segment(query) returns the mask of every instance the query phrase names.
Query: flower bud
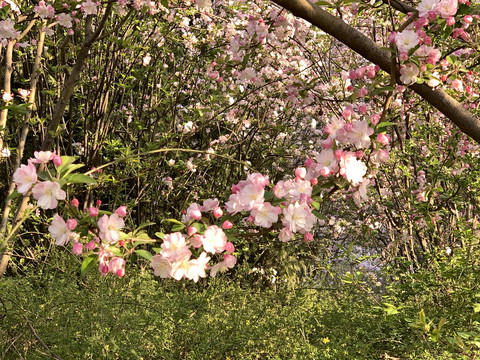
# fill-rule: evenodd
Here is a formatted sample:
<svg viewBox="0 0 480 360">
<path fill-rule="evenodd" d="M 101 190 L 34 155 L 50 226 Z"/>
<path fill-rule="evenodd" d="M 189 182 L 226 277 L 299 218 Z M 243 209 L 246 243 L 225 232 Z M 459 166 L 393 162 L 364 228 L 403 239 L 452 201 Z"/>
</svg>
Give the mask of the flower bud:
<svg viewBox="0 0 480 360">
<path fill-rule="evenodd" d="M 305 242 L 309 242 L 313 241 L 313 235 L 310 233 L 306 233 L 304 236 L 304 240 Z"/>
<path fill-rule="evenodd" d="M 233 224 L 228 220 L 227 220 L 223 222 L 222 227 L 225 230 L 231 229 L 233 226 Z"/>
<path fill-rule="evenodd" d="M 72 253 L 76 255 L 81 255 L 83 251 L 83 245 L 80 243 L 74 243 L 72 249 Z"/>
<path fill-rule="evenodd" d="M 223 214 L 223 210 L 219 207 L 218 207 L 214 209 L 213 214 L 217 219 L 221 217 Z"/>
<path fill-rule="evenodd" d="M 62 156 L 56 155 L 54 155 L 53 158 L 53 162 L 56 167 L 58 167 L 62 165 L 63 161 L 61 157 Z"/>
<path fill-rule="evenodd" d="M 117 215 L 122 217 L 126 216 L 127 211 L 127 207 L 123 205 L 123 206 L 118 207 L 115 212 Z"/>
<path fill-rule="evenodd" d="M 233 243 L 229 242 L 227 242 L 225 246 L 225 250 L 228 252 L 233 252 L 235 251 L 235 247 L 234 247 Z"/>
<path fill-rule="evenodd" d="M 77 225 L 77 221 L 74 219 L 68 219 L 66 223 L 67 225 L 68 230 L 74 230 Z"/>
<path fill-rule="evenodd" d="M 89 250 L 94 250 L 96 248 L 96 244 L 93 240 L 89 242 L 86 245 L 86 249 Z"/>
<path fill-rule="evenodd" d="M 73 200 L 72 198 L 71 204 L 73 207 L 78 208 L 79 204 L 79 200 L 75 198 Z"/>
<path fill-rule="evenodd" d="M 88 209 L 89 213 L 90 216 L 93 217 L 97 217 L 99 212 L 99 209 L 94 207 L 92 207 Z"/>
</svg>

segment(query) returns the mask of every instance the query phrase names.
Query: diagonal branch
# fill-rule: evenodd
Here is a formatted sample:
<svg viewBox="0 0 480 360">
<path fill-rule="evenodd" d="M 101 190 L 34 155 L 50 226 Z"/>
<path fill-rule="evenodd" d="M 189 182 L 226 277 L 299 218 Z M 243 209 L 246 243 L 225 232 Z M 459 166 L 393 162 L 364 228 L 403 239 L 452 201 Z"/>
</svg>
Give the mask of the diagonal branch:
<svg viewBox="0 0 480 360">
<path fill-rule="evenodd" d="M 295 15 L 311 23 L 332 36 L 368 60 L 375 64 L 379 65 L 382 70 L 390 73 L 390 52 L 381 48 L 372 40 L 342 20 L 306 0 L 272 0 L 277 4 L 285 8 L 290 11 Z M 464 133 L 480 143 L 480 118 L 471 113 L 467 110 L 457 101 L 440 88 L 434 89 L 425 84 L 415 84 L 408 86 L 415 92 L 451 120 Z M 398 1 L 394 1 L 399 6 L 403 4 Z"/>
</svg>

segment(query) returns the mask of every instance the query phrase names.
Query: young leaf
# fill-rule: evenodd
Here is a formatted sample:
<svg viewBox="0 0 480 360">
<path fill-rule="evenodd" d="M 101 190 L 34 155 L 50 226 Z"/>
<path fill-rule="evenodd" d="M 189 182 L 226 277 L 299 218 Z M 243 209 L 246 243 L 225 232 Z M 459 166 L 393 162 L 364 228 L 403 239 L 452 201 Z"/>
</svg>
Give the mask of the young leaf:
<svg viewBox="0 0 480 360">
<path fill-rule="evenodd" d="M 85 275 L 88 271 L 89 271 L 96 265 L 96 261 L 99 255 L 93 254 L 85 258 L 81 266 L 81 276 Z"/>
<path fill-rule="evenodd" d="M 153 259 L 153 255 L 149 252 L 145 250 L 135 250 L 135 254 L 136 253 L 140 256 L 150 261 Z"/>
</svg>

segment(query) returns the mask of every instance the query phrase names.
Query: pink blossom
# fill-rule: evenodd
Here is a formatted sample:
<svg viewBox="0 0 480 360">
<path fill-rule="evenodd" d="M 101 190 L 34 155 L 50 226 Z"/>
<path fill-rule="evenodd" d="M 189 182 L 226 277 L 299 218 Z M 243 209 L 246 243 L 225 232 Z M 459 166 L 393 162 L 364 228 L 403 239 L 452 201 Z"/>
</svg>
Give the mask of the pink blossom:
<svg viewBox="0 0 480 360">
<path fill-rule="evenodd" d="M 35 185 L 32 191 L 33 196 L 37 201 L 38 205 L 43 209 L 52 209 L 56 208 L 58 204 L 58 200 L 63 200 L 67 197 L 65 191 L 61 190 L 60 186 L 57 182 L 45 181 Z"/>
<path fill-rule="evenodd" d="M 405 30 L 400 33 L 397 33 L 395 37 L 395 42 L 398 49 L 401 53 L 408 53 L 408 51 L 418 45 L 420 41 L 420 39 L 416 32 L 412 30 Z"/>
<path fill-rule="evenodd" d="M 162 256 L 168 259 L 173 263 L 178 260 L 176 259 L 182 258 L 188 255 L 188 259 L 191 255 L 191 253 L 186 242 L 185 236 L 179 232 L 168 234 L 164 236 L 162 245 L 161 246 L 162 250 L 159 252 Z"/>
<path fill-rule="evenodd" d="M 90 0 L 87 0 L 81 4 L 81 7 L 80 7 L 85 16 L 88 15 L 96 15 L 97 11 L 97 4 L 95 3 Z"/>
<path fill-rule="evenodd" d="M 167 278 L 171 276 L 172 274 L 172 267 L 170 261 L 166 258 L 162 256 L 158 254 L 152 257 L 151 265 L 154 270 L 154 274 L 155 276 L 159 276 L 162 278 Z"/>
<path fill-rule="evenodd" d="M 226 254 L 224 257 L 223 261 L 216 264 L 210 269 L 210 275 L 211 277 L 215 277 L 218 272 L 224 272 L 231 268 L 235 266 L 237 261 L 236 257 L 230 254 Z"/>
<path fill-rule="evenodd" d="M 34 11 L 43 19 L 48 18 L 53 18 L 55 14 L 55 9 L 50 4 L 46 4 L 45 1 L 41 0 L 43 1 L 39 1 L 38 5 L 34 7 Z"/>
<path fill-rule="evenodd" d="M 204 201 L 202 207 L 201 205 L 200 210 L 205 212 L 214 211 L 218 206 L 219 208 L 219 203 L 218 199 L 208 199 Z"/>
<path fill-rule="evenodd" d="M 280 207 L 273 206 L 268 202 L 263 203 L 255 205 L 251 211 L 251 215 L 255 218 L 254 221 L 255 225 L 260 226 L 266 228 L 271 228 L 272 224 L 278 221 L 278 215 L 282 212 Z"/>
<path fill-rule="evenodd" d="M 85 209 L 89 212 L 89 216 L 92 217 L 97 217 L 99 213 L 99 209 L 95 207 L 91 207 L 87 209 Z"/>
<path fill-rule="evenodd" d="M 24 195 L 29 191 L 33 184 L 37 182 L 37 177 L 36 168 L 34 164 L 29 160 L 27 165 L 22 165 L 14 172 L 13 179 L 16 184 L 18 192 Z"/>
<path fill-rule="evenodd" d="M 235 250 L 234 244 L 230 242 L 227 242 L 225 246 L 225 251 L 230 252 L 234 252 Z"/>
<path fill-rule="evenodd" d="M 227 237 L 221 228 L 215 225 L 211 225 L 207 227 L 204 233 L 203 243 L 203 247 L 205 251 L 213 254 L 215 253 L 219 253 L 224 252 L 227 241 Z"/>
<path fill-rule="evenodd" d="M 407 64 L 409 65 L 402 66 L 400 69 L 401 76 L 400 77 L 400 81 L 406 85 L 410 85 L 416 82 L 417 81 L 417 77 L 419 73 L 419 70 L 417 66 L 413 64 Z"/>
<path fill-rule="evenodd" d="M 325 177 L 329 176 L 329 175 L 337 172 L 339 168 L 337 159 L 335 157 L 334 153 L 332 149 L 327 149 L 322 151 L 316 156 L 316 160 L 318 164 L 316 168 L 316 172 Z"/>
<path fill-rule="evenodd" d="M 93 241 L 89 241 L 86 245 L 86 249 L 89 250 L 94 250 L 96 248 L 96 244 L 95 241 L 91 240 Z"/>
<path fill-rule="evenodd" d="M 377 135 L 377 140 L 380 144 L 384 145 L 388 145 L 390 142 L 390 136 L 386 134 L 382 133 L 381 133 Z"/>
<path fill-rule="evenodd" d="M 445 19 L 446 19 L 453 16 L 457 13 L 458 4 L 458 0 L 442 0 L 437 6 L 435 10 L 438 14 L 439 14 Z"/>
<path fill-rule="evenodd" d="M 72 247 L 72 253 L 75 255 L 81 255 L 83 251 L 83 245 L 80 243 L 74 243 Z"/>
<path fill-rule="evenodd" d="M 208 263 L 210 259 L 205 252 L 201 252 L 203 253 L 196 259 L 189 260 L 187 264 L 187 268 L 185 273 L 185 277 L 196 282 L 201 278 L 205 278 L 206 274 L 205 270 L 207 269 Z"/>
<path fill-rule="evenodd" d="M 316 222 L 316 217 L 311 212 L 309 208 L 306 204 L 301 204 L 297 201 L 295 204 L 291 204 L 287 207 L 282 210 L 284 217 L 282 222 L 285 227 L 289 229 L 292 233 L 299 232 L 303 234 L 310 231 L 313 227 Z"/>
<path fill-rule="evenodd" d="M 99 235 L 101 239 L 106 241 L 109 243 L 116 243 L 120 239 L 120 235 L 119 230 L 123 228 L 125 225 L 124 221 L 115 213 L 110 216 L 104 214 L 98 221 Z"/>
<path fill-rule="evenodd" d="M 75 198 L 73 200 L 72 198 L 71 204 L 73 207 L 78 208 L 79 204 L 79 200 Z"/>
<path fill-rule="evenodd" d="M 371 142 L 369 137 L 374 133 L 374 129 L 369 127 L 366 119 L 361 121 L 357 121 L 353 124 L 352 129 L 346 136 L 349 142 L 357 148 L 368 148 Z"/>
<path fill-rule="evenodd" d="M 366 173 L 367 169 L 364 163 L 360 161 L 356 158 L 354 153 L 347 152 L 343 154 L 342 159 L 340 163 L 341 168 L 340 173 L 344 177 L 355 186 L 362 182 L 363 177 Z"/>
<path fill-rule="evenodd" d="M 368 89 L 364 87 L 362 88 L 358 91 L 358 97 L 361 98 L 365 97 L 368 93 Z"/>
<path fill-rule="evenodd" d="M 437 6 L 438 6 L 439 0 L 422 0 L 418 6 L 419 16 L 419 17 L 423 18 L 427 17 L 430 11 L 435 11 Z"/>
<path fill-rule="evenodd" d="M 69 230 L 73 230 L 77 226 L 77 222 L 76 219 L 68 219 L 66 223 Z"/>
<path fill-rule="evenodd" d="M 115 212 L 118 216 L 122 217 L 126 216 L 127 212 L 127 206 L 123 205 L 119 207 L 115 210 Z"/>
<path fill-rule="evenodd" d="M 291 232 L 289 228 L 283 228 L 279 233 L 279 240 L 282 242 L 286 242 L 290 241 L 293 237 L 293 233 Z"/>
<path fill-rule="evenodd" d="M 31 159 L 33 163 L 39 164 L 41 163 L 45 163 L 53 159 L 54 153 L 50 151 L 39 151 L 41 152 L 35 151 L 34 153 L 35 159 Z"/>
<path fill-rule="evenodd" d="M 50 234 L 55 240 L 55 244 L 60 246 L 64 246 L 69 240 L 70 236 L 70 231 L 65 221 L 57 214 L 55 214 L 51 224 L 48 229 Z"/>
<path fill-rule="evenodd" d="M 186 276 L 189 266 L 189 261 L 191 256 L 191 252 L 182 253 L 171 265 L 172 265 L 172 272 L 171 277 L 172 277 L 177 280 L 180 280 Z"/>
<path fill-rule="evenodd" d="M 458 79 L 454 79 L 451 84 L 452 88 L 455 90 L 459 92 L 463 92 L 464 90 L 462 81 Z"/>
<path fill-rule="evenodd" d="M 231 229 L 233 226 L 233 224 L 228 220 L 227 220 L 223 222 L 222 227 L 225 230 Z"/>
<path fill-rule="evenodd" d="M 306 242 L 310 242 L 314 240 L 312 239 L 314 239 L 312 234 L 311 233 L 308 233 L 304 234 L 304 241 Z"/>
<path fill-rule="evenodd" d="M 219 207 L 217 207 L 213 212 L 214 217 L 218 219 L 219 218 L 223 216 L 223 210 Z"/>
<path fill-rule="evenodd" d="M 257 184 L 249 183 L 238 193 L 238 198 L 242 206 L 244 211 L 250 211 L 254 205 L 264 203 L 264 188 L 261 184 Z"/>
<path fill-rule="evenodd" d="M 123 277 L 125 274 L 125 259 L 124 259 L 120 257 L 114 257 L 114 258 L 110 260 L 108 265 L 109 267 L 109 272 L 113 273 L 119 277 Z"/>
</svg>

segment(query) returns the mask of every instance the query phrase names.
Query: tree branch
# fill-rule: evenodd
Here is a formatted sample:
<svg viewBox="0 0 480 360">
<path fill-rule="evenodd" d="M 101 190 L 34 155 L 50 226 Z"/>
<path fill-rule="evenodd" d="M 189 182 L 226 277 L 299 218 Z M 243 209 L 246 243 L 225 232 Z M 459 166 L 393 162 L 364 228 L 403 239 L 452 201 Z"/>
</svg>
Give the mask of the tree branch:
<svg viewBox="0 0 480 360">
<path fill-rule="evenodd" d="M 390 53 L 379 47 L 376 43 L 366 36 L 340 19 L 334 16 L 306 0 L 274 0 L 272 1 L 292 12 L 293 15 L 300 17 L 316 26 L 347 46 L 368 60 L 375 64 L 379 65 L 382 70 L 390 73 Z M 464 133 L 480 143 L 480 119 L 468 111 L 457 101 L 440 88 L 434 89 L 425 84 L 415 84 L 408 86 L 416 93 L 442 113 L 454 123 Z M 400 7 L 403 3 L 395 1 L 391 4 L 396 4 Z M 399 79 L 399 69 L 397 68 L 398 76 L 395 77 Z"/>
</svg>

